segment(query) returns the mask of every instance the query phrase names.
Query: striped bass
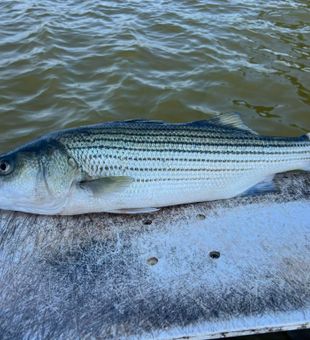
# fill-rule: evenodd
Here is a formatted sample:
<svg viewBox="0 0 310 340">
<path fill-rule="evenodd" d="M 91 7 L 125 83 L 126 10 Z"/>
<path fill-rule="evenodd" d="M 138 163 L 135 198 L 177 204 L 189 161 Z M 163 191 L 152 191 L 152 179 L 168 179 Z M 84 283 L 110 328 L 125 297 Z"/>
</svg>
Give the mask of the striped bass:
<svg viewBox="0 0 310 340">
<path fill-rule="evenodd" d="M 237 114 L 227 114 L 205 121 L 175 124 L 158 121 L 137 120 L 118 122 L 111 122 L 54 132 L 0 156 L 0 208 L 40 214 L 53 214 L 70 215 L 94 212 L 139 213 L 156 211 L 160 207 L 186 203 L 229 198 L 256 190 L 271 190 L 272 177 L 277 173 L 297 169 L 310 171 L 310 133 L 299 137 L 272 137 L 260 136 L 245 125 Z"/>
</svg>

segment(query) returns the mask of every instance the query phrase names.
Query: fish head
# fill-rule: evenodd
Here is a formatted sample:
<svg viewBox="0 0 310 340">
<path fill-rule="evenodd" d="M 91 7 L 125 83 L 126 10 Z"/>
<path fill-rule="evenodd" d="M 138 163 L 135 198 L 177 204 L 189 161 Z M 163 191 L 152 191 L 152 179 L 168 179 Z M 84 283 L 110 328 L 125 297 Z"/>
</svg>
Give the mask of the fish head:
<svg viewBox="0 0 310 340">
<path fill-rule="evenodd" d="M 77 175 L 77 166 L 75 161 L 69 157 L 63 146 L 55 140 L 42 139 L 25 145 L 13 151 L 0 156 L 0 209 L 21 211 L 48 215 L 61 213 Z"/>
</svg>

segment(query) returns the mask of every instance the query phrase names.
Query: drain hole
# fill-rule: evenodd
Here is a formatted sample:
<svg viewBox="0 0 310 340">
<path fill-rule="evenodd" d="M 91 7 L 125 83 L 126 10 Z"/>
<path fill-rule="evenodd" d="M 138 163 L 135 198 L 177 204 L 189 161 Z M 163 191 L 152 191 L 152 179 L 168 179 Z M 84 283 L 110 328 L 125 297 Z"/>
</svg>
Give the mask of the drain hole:
<svg viewBox="0 0 310 340">
<path fill-rule="evenodd" d="M 152 224 L 152 220 L 148 219 L 147 219 L 143 221 L 143 224 L 146 225 L 151 225 Z"/>
<path fill-rule="evenodd" d="M 203 214 L 197 214 L 196 218 L 198 219 L 196 220 L 203 220 L 207 217 Z"/>
<path fill-rule="evenodd" d="M 214 259 L 218 259 L 220 256 L 220 252 L 218 251 L 211 251 L 209 254 L 210 258 Z"/>
<path fill-rule="evenodd" d="M 158 263 L 158 259 L 156 257 L 152 257 L 148 259 L 147 262 L 149 265 L 153 265 L 152 266 L 157 264 Z"/>
</svg>

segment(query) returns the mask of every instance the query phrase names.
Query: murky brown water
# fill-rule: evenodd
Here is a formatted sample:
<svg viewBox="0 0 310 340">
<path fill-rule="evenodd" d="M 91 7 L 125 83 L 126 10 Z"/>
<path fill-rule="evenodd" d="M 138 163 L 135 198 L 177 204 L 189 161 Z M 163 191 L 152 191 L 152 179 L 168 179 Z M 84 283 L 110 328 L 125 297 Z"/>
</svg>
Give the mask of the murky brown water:
<svg viewBox="0 0 310 340">
<path fill-rule="evenodd" d="M 14 1 L 0 0 L 0 127 L 0 152 L 50 130 L 110 120 L 136 118 L 163 119 L 176 122 L 202 119 L 216 113 L 238 111 L 249 125 L 261 133 L 295 135 L 310 129 L 310 18 L 310 2 L 306 0 L 287 1 L 275 0 L 266 0 L 152 1 L 121 1 L 117 2 L 93 0 L 80 3 L 76 1 Z"/>
</svg>

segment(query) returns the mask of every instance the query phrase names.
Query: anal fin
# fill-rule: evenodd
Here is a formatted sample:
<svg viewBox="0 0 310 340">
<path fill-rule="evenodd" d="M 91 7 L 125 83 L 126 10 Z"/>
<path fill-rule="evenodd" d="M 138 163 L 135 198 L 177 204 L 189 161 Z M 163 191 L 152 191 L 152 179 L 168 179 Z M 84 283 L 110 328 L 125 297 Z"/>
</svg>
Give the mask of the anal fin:
<svg viewBox="0 0 310 340">
<path fill-rule="evenodd" d="M 152 213 L 156 212 L 160 210 L 159 208 L 130 208 L 128 209 L 119 209 L 108 211 L 106 211 L 106 212 L 118 214 L 141 214 Z"/>
</svg>

